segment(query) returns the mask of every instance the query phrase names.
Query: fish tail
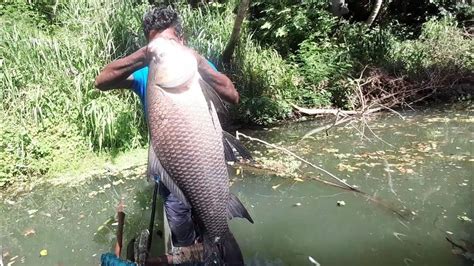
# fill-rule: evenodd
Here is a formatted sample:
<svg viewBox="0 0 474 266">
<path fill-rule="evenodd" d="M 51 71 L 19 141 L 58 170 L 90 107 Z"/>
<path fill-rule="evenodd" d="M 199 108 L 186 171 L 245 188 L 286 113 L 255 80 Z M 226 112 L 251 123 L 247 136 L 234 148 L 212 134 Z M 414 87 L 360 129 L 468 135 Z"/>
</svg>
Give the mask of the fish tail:
<svg viewBox="0 0 474 266">
<path fill-rule="evenodd" d="M 237 266 L 244 265 L 243 257 L 239 246 L 233 234 L 229 231 L 226 236 L 217 243 L 213 243 L 209 237 L 204 236 L 204 261 L 205 265 L 222 265 Z"/>
</svg>

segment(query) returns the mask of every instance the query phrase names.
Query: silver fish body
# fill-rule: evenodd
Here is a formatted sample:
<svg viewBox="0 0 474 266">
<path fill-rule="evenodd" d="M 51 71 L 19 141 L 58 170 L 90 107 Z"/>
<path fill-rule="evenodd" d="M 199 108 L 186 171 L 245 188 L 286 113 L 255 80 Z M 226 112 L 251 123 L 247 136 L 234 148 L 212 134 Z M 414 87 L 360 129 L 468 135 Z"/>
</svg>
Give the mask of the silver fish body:
<svg viewBox="0 0 474 266">
<path fill-rule="evenodd" d="M 152 56 L 149 67 L 149 75 L 146 99 L 146 110 L 152 149 L 163 169 L 162 175 L 168 176 L 171 180 L 164 184 L 173 192 L 184 197 L 183 201 L 191 206 L 193 214 L 197 219 L 205 238 L 205 251 L 209 253 L 212 245 L 222 246 L 230 238 L 237 244 L 230 231 L 228 224 L 229 202 L 237 198 L 229 193 L 229 177 L 225 160 L 222 131 L 215 108 L 205 98 L 203 90 L 212 89 L 202 79 L 197 70 L 196 60 L 193 54 L 183 46 L 171 40 L 160 40 L 150 44 L 149 51 Z M 251 220 L 246 210 L 244 215 L 234 212 L 233 216 L 246 217 Z M 242 208 L 241 203 L 237 200 L 237 208 Z M 238 250 L 241 259 L 240 249 Z"/>
</svg>

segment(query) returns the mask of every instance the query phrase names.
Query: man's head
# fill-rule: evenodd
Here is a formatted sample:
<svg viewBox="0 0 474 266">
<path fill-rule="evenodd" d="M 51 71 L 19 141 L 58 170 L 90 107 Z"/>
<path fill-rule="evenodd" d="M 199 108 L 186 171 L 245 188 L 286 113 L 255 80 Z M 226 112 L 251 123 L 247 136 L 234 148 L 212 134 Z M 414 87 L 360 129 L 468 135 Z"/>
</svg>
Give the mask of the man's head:
<svg viewBox="0 0 474 266">
<path fill-rule="evenodd" d="M 149 42 L 156 37 L 164 34 L 169 35 L 174 35 L 179 41 L 183 41 L 183 31 L 182 27 L 181 20 L 177 12 L 170 8 L 164 7 L 154 7 L 144 14 L 143 21 L 143 28 L 145 36 Z"/>
</svg>

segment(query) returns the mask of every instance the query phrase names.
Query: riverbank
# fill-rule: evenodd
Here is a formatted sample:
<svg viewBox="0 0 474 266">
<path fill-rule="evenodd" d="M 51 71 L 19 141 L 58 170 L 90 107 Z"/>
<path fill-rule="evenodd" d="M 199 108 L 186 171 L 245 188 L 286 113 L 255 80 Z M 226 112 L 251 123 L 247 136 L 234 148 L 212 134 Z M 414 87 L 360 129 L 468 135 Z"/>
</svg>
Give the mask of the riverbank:
<svg viewBox="0 0 474 266">
<path fill-rule="evenodd" d="M 0 200 L 5 200 L 4 197 L 13 196 L 17 197 L 25 193 L 29 193 L 37 187 L 45 186 L 72 187 L 77 187 L 82 185 L 95 179 L 110 175 L 119 176 L 137 176 L 146 180 L 146 166 L 148 153 L 148 149 L 144 148 L 139 148 L 126 151 L 113 155 L 106 153 L 98 154 L 91 151 L 83 157 L 75 157 L 73 162 L 62 157 L 55 158 L 55 165 L 62 165 L 62 167 L 51 171 L 42 176 L 36 176 L 26 179 L 10 183 L 6 186 L 0 188 Z"/>
<path fill-rule="evenodd" d="M 51 166 L 51 170 L 42 176 L 36 176 L 26 179 L 17 180 L 0 189 L 5 195 L 20 194 L 31 191 L 36 187 L 48 184 L 52 186 L 66 186 L 75 187 L 90 181 L 97 177 L 108 175 L 124 176 L 128 174 L 139 175 L 146 179 L 145 173 L 147 160 L 147 148 L 143 147 L 116 153 L 103 152 L 99 153 L 91 151 L 82 153 L 79 157 L 76 153 L 59 153 Z M 296 128 L 305 127 L 308 123 L 317 124 L 319 128 L 325 125 L 332 125 L 334 121 L 332 117 L 318 116 L 299 116 L 294 119 L 280 122 L 271 126 L 261 126 L 241 127 L 237 130 L 244 132 L 258 132 L 257 136 L 266 139 L 261 132 L 272 132 L 281 128 Z M 252 151 L 257 150 L 256 158 L 268 168 L 280 169 L 278 175 L 295 176 L 296 170 L 301 164 L 297 159 L 288 157 L 271 159 L 260 151 L 266 148 L 244 139 L 244 143 Z M 472 101 L 468 100 L 459 102 L 457 99 L 455 103 L 435 103 L 413 106 L 417 112 L 424 113 L 425 111 L 443 113 L 443 110 L 453 111 L 468 117 L 458 121 L 462 123 L 473 123 L 471 115 L 474 111 Z M 385 117 L 393 115 L 389 110 L 372 115 L 367 126 L 371 127 L 372 124 Z M 330 127 L 327 134 L 344 129 L 351 129 L 346 125 Z M 310 137 L 318 139 L 326 135 L 325 131 Z M 413 109 L 398 109 L 397 111 L 402 113 Z M 440 121 L 449 121 L 449 119 L 441 116 Z M 376 140 L 376 136 L 369 134 L 369 138 Z M 275 153 L 271 150 L 270 154 Z"/>
</svg>

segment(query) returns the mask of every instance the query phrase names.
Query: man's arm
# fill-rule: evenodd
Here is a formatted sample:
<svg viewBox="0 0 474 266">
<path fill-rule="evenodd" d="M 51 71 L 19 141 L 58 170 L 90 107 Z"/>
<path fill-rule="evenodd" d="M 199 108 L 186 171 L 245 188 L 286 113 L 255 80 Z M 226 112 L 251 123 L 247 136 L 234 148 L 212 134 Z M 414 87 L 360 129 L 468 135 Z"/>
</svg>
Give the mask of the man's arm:
<svg viewBox="0 0 474 266">
<path fill-rule="evenodd" d="M 222 99 L 230 103 L 235 104 L 239 102 L 240 98 L 239 94 L 235 88 L 234 85 L 229 78 L 225 75 L 219 72 L 214 70 L 209 64 L 207 60 L 199 54 L 195 53 L 198 61 L 198 70 L 202 77 L 217 93 Z"/>
<path fill-rule="evenodd" d="M 131 75 L 135 71 L 146 66 L 148 63 L 146 59 L 146 54 L 147 50 L 146 46 L 145 46 L 132 54 L 123 58 L 114 61 L 108 64 L 100 73 L 95 80 L 95 87 L 103 91 L 119 88 L 131 88 L 132 86 L 133 79 Z"/>
</svg>

